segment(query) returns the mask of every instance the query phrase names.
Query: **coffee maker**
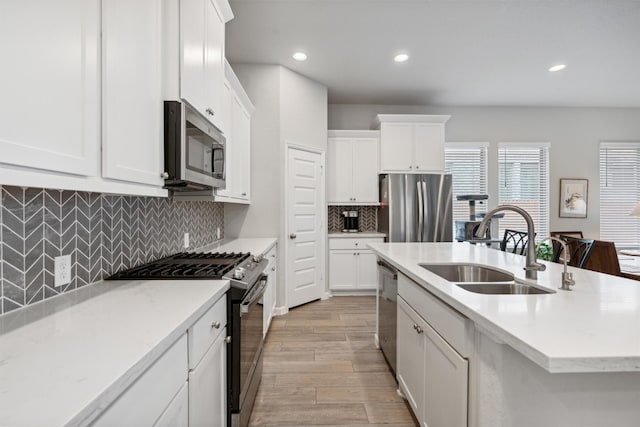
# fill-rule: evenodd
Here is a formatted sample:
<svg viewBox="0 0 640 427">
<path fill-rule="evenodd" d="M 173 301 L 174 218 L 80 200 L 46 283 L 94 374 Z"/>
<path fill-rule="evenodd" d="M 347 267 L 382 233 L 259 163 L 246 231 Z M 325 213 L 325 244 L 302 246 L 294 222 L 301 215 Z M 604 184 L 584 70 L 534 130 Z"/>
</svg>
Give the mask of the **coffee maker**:
<svg viewBox="0 0 640 427">
<path fill-rule="evenodd" d="M 343 222 L 343 232 L 359 232 L 359 212 L 356 210 L 351 210 L 342 212 Z"/>
</svg>

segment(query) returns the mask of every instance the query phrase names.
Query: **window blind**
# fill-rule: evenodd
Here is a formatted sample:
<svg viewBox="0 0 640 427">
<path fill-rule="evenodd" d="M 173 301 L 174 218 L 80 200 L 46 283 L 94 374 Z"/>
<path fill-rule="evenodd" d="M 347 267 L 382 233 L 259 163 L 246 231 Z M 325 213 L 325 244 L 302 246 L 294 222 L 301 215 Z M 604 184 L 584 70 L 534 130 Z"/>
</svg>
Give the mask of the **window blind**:
<svg viewBox="0 0 640 427">
<path fill-rule="evenodd" d="M 445 143 L 445 171 L 452 174 L 452 191 L 453 205 L 452 209 L 453 223 L 453 234 L 455 237 L 455 220 L 466 221 L 469 217 L 469 206 L 468 201 L 457 201 L 455 196 L 469 194 L 487 194 L 487 157 L 488 143 L 453 143 Z M 486 212 L 486 202 L 481 204 L 476 201 L 476 212 Z"/>
<path fill-rule="evenodd" d="M 499 204 L 516 205 L 526 210 L 531 216 L 534 222 L 536 231 L 536 241 L 539 241 L 549 235 L 549 143 L 521 143 L 515 144 L 501 143 L 498 147 L 499 180 L 498 184 L 499 192 Z M 499 220 L 499 228 L 500 238 L 504 233 L 504 229 L 527 230 L 526 223 L 521 216 L 513 212 L 505 212 L 505 217 Z"/>
<path fill-rule="evenodd" d="M 640 200 L 640 143 L 606 143 L 602 142 L 600 148 L 600 239 L 615 242 L 617 246 L 640 246 L 640 218 L 629 216 L 632 210 Z"/>
</svg>

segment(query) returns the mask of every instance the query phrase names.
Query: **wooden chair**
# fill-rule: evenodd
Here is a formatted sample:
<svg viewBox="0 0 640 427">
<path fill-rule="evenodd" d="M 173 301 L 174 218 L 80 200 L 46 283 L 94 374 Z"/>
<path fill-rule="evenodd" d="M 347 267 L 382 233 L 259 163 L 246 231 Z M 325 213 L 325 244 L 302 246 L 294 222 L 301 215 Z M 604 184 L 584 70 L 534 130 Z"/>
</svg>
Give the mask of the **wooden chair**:
<svg viewBox="0 0 640 427">
<path fill-rule="evenodd" d="M 553 231 L 549 233 L 553 237 L 559 238 L 560 235 L 580 238 L 584 238 L 582 231 Z M 554 255 L 555 254 L 561 249 L 561 248 L 560 244 L 556 241 L 552 240 L 551 243 Z"/>
<path fill-rule="evenodd" d="M 580 268 L 583 268 L 589 259 L 596 241 L 592 239 L 585 239 L 561 235 L 557 237 L 561 239 L 566 243 L 567 249 L 567 254 L 563 254 L 562 246 L 558 245 L 560 250 L 554 251 L 554 262 L 560 262 L 568 255 L 568 265 Z"/>
<path fill-rule="evenodd" d="M 528 233 L 520 231 L 508 229 L 506 229 L 502 240 L 500 243 L 500 251 L 506 251 L 508 250 L 514 253 L 521 255 L 525 255 L 527 250 L 528 242 Z"/>
<path fill-rule="evenodd" d="M 590 256 L 584 267 L 586 269 L 635 280 L 640 280 L 640 275 L 630 274 L 621 272 L 617 251 L 614 242 L 596 240 Z"/>
</svg>

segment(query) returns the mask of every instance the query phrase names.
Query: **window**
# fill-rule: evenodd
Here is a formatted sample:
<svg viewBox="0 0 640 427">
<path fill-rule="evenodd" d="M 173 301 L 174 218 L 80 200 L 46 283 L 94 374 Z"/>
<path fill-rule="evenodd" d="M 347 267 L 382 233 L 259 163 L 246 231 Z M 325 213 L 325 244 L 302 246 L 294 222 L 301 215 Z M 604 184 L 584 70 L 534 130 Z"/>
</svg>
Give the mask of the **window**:
<svg viewBox="0 0 640 427">
<path fill-rule="evenodd" d="M 640 219 L 629 215 L 640 199 L 640 143 L 602 143 L 600 145 L 600 236 L 602 240 L 613 241 L 619 246 L 640 246 Z"/>
<path fill-rule="evenodd" d="M 499 205 L 506 204 L 519 206 L 528 212 L 533 219 L 536 231 L 536 241 L 541 240 L 549 235 L 549 143 L 501 143 L 498 148 L 499 180 L 498 184 L 499 192 Z M 506 228 L 518 230 L 526 230 L 526 222 L 521 216 L 513 212 L 505 212 L 505 216 L 499 220 L 499 238 L 503 235 Z"/>
<path fill-rule="evenodd" d="M 468 201 L 457 201 L 455 196 L 469 194 L 487 194 L 487 151 L 488 143 L 445 143 L 445 171 L 452 174 L 453 222 L 453 234 L 455 237 L 455 220 L 466 221 L 469 219 L 469 206 Z M 486 212 L 486 202 L 480 203 L 476 202 L 476 212 Z"/>
</svg>

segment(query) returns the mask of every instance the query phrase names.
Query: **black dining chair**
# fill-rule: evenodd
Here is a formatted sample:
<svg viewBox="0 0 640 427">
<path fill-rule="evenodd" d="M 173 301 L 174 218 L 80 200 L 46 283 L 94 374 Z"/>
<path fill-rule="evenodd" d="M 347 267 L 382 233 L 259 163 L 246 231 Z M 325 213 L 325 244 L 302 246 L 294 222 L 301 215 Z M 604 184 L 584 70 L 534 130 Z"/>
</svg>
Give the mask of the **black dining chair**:
<svg viewBox="0 0 640 427">
<path fill-rule="evenodd" d="M 509 251 L 513 253 L 521 255 L 525 255 L 527 250 L 528 242 L 528 233 L 526 232 L 516 230 L 506 229 L 502 240 L 500 243 L 500 251 Z"/>
<path fill-rule="evenodd" d="M 567 253 L 563 250 L 562 245 L 554 254 L 554 262 L 561 262 L 566 258 L 568 265 L 580 268 L 584 268 L 585 264 L 588 262 L 595 244 L 595 239 L 586 239 L 561 235 L 557 237 L 564 241 L 567 247 Z"/>
</svg>

